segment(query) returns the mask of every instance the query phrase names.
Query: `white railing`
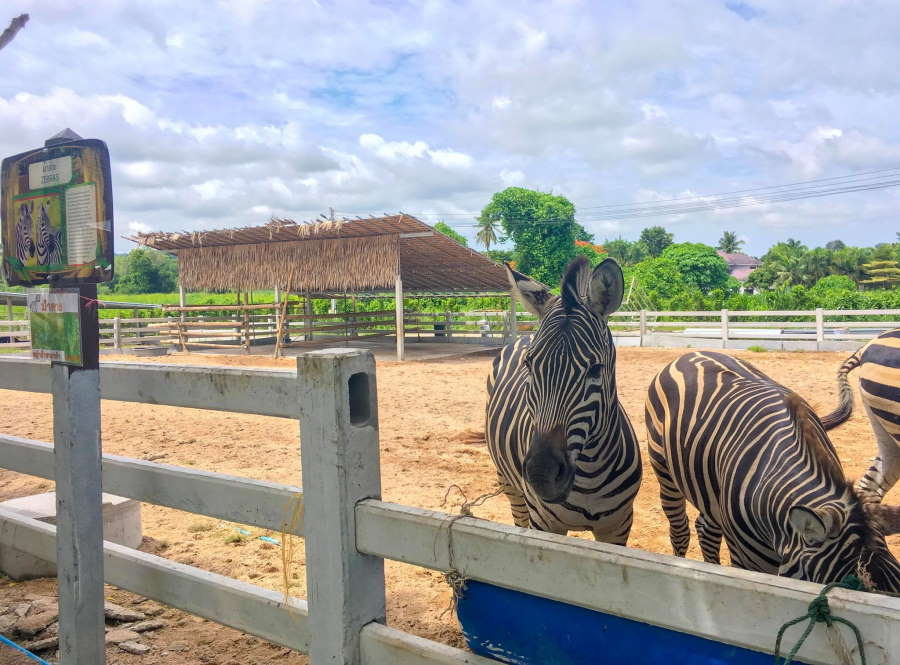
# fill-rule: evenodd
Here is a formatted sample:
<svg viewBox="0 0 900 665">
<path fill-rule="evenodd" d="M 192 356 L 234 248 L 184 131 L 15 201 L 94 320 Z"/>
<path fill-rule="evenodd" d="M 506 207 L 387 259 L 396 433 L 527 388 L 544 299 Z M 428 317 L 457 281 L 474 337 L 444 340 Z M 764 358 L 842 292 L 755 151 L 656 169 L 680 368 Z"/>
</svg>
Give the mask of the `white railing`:
<svg viewBox="0 0 900 665">
<path fill-rule="evenodd" d="M 108 399 L 301 419 L 302 488 L 108 455 L 102 457 L 103 490 L 147 502 L 267 529 L 285 530 L 298 509 L 304 515 L 288 532 L 306 538 L 309 601 L 286 597 L 276 592 L 105 542 L 105 579 L 109 583 L 312 656 L 310 663 L 487 665 L 495 661 L 384 626 L 385 608 L 384 558 L 447 572 L 452 567 L 465 577 L 759 651 L 770 651 L 778 628 L 785 620 L 804 614 L 819 585 L 414 508 L 381 501 L 377 403 L 374 360 L 369 352 L 341 349 L 300 355 L 296 372 L 101 363 L 101 395 Z M 830 597 L 833 611 L 858 625 L 868 642 L 888 653 L 900 653 L 900 599 L 837 589 Z M 52 561 L 56 555 L 55 527 L 0 509 L 0 544 Z M 52 479 L 52 444 L 0 435 L 0 467 Z M 50 392 L 50 367 L 35 361 L 0 359 L 0 389 Z M 825 665 L 835 657 L 824 631 L 816 630 L 797 656 L 802 662 Z"/>
</svg>

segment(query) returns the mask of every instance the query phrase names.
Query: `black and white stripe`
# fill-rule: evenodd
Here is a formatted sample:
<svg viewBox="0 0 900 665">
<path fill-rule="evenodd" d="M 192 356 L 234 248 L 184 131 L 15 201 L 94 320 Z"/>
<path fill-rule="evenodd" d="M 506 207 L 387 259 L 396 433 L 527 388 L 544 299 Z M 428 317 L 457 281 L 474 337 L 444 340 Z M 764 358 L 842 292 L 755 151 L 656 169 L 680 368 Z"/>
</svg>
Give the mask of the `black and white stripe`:
<svg viewBox="0 0 900 665">
<path fill-rule="evenodd" d="M 38 265 L 46 266 L 49 265 L 58 265 L 62 263 L 62 251 L 60 243 L 61 231 L 54 232 L 47 211 L 47 204 L 42 202 L 39 209 L 38 238 L 36 248 L 38 260 L 37 261 Z"/>
<path fill-rule="evenodd" d="M 700 513 L 696 526 L 705 561 L 718 563 L 721 542 L 724 537 L 734 566 L 825 583 L 836 581 L 863 566 L 878 590 L 900 592 L 900 565 L 886 547 L 882 515 L 894 515 L 896 508 L 864 505 L 846 478 L 834 449 L 819 419 L 802 399 L 749 364 L 717 352 L 693 352 L 680 357 L 661 371 L 649 386 L 645 412 L 651 462 L 659 480 L 662 505 L 670 524 L 670 537 L 675 554 L 683 557 L 691 540 L 684 500 L 690 501 Z"/>
<path fill-rule="evenodd" d="M 826 431 L 841 424 L 851 416 L 853 405 L 853 397 L 848 378 L 850 372 L 856 370 L 860 380 L 860 391 L 863 403 L 876 437 L 878 453 L 865 475 L 857 481 L 857 492 L 867 501 L 880 503 L 885 494 L 900 480 L 900 329 L 894 329 L 881 334 L 858 350 L 843 363 L 838 372 L 840 403 L 836 410 L 821 419 Z"/>
<path fill-rule="evenodd" d="M 19 204 L 19 216 L 14 229 L 14 234 L 16 253 L 16 257 L 23 265 L 30 259 L 34 257 L 36 249 L 33 237 L 33 221 L 31 213 L 33 209 L 33 201 L 30 207 L 23 203 Z"/>
<path fill-rule="evenodd" d="M 543 285 L 509 269 L 511 284 L 528 309 L 540 317 L 540 329 L 533 338 L 524 338 L 504 348 L 494 362 L 488 385 L 486 437 L 501 487 L 509 499 L 515 524 L 563 534 L 571 530 L 592 530 L 595 539 L 625 545 L 632 525 L 632 505 L 641 482 L 641 459 L 634 431 L 617 397 L 615 375 L 615 349 L 606 319 L 621 305 L 623 286 L 621 268 L 609 259 L 592 271 L 584 259 L 573 261 L 564 277 L 560 297 L 552 295 Z"/>
</svg>

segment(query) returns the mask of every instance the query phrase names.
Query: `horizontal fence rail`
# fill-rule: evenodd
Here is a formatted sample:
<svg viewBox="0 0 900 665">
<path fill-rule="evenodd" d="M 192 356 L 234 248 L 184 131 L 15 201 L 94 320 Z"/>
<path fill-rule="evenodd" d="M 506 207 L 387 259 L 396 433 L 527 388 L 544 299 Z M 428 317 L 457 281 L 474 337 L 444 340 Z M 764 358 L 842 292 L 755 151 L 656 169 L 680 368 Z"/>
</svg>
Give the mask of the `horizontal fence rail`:
<svg viewBox="0 0 900 665">
<path fill-rule="evenodd" d="M 105 492 L 153 504 L 279 532 L 283 531 L 298 536 L 303 536 L 303 497 L 301 488 L 291 486 L 106 454 L 102 454 L 102 483 Z M 4 468 L 17 472 L 54 480 L 54 456 L 52 444 L 8 435 L 0 434 L 0 456 Z"/>
<path fill-rule="evenodd" d="M 771 652 L 778 629 L 786 620 L 806 614 L 809 603 L 822 585 L 638 550 L 409 507 L 370 500 L 357 505 L 357 548 L 364 553 L 440 571 L 457 570 L 462 576 L 516 590 L 759 651 Z M 865 637 L 884 648 L 886 653 L 900 653 L 900 598 L 837 589 L 829 598 L 834 613 L 859 625 Z M 797 659 L 817 665 L 830 665 L 835 659 L 833 648 L 821 631 L 809 638 Z M 452 565 L 450 532 L 452 527 Z"/>
<path fill-rule="evenodd" d="M 296 418 L 298 413 L 297 372 L 270 370 L 252 370 L 215 367 L 106 362 L 101 364 L 101 395 L 103 399 L 291 418 Z M 51 392 L 50 365 L 45 362 L 27 359 L 0 358 L 0 389 L 18 390 L 43 393 Z"/>
<path fill-rule="evenodd" d="M 285 599 L 283 594 L 109 542 L 104 542 L 104 576 L 107 582 L 121 588 L 289 648 L 304 652 L 308 651 L 310 636 L 307 626 L 308 612 L 306 601 L 294 598 Z M 16 549 L 50 562 L 56 562 L 56 530 L 54 526 L 29 518 L 9 509 L 0 508 L 0 545 Z"/>
</svg>

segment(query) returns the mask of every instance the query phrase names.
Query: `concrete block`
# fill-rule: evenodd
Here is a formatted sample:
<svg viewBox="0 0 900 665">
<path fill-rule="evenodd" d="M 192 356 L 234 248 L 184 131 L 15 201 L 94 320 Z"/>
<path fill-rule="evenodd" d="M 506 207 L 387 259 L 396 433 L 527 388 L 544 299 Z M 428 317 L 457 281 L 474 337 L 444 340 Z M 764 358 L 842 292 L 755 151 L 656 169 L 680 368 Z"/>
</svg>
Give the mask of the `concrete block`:
<svg viewBox="0 0 900 665">
<path fill-rule="evenodd" d="M 104 493 L 102 497 L 104 539 L 128 547 L 137 548 L 142 542 L 141 505 L 139 501 Z M 16 581 L 41 577 L 54 577 L 56 573 L 56 564 L 35 557 L 12 548 L 0 547 L 0 571 Z M 27 517 L 51 524 L 56 523 L 56 500 L 55 491 L 1 502 L 0 506 L 13 510 Z"/>
</svg>

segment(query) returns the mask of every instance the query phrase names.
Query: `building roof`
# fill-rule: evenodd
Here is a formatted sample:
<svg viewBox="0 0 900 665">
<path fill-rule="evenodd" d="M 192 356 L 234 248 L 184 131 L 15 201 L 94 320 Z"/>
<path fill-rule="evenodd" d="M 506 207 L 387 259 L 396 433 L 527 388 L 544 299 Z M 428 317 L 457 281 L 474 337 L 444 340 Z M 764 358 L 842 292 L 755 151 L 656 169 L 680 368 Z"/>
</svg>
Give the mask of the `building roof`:
<svg viewBox="0 0 900 665">
<path fill-rule="evenodd" d="M 168 233 L 162 232 L 141 233 L 129 238 L 141 245 L 176 254 L 179 259 L 179 278 L 183 286 L 192 289 L 241 290 L 282 289 L 316 295 L 335 295 L 347 293 L 381 293 L 393 290 L 398 269 L 406 292 L 437 293 L 508 293 L 509 286 L 504 268 L 480 253 L 465 247 L 412 216 L 401 214 L 362 219 L 301 223 L 286 219 L 274 219 L 261 226 L 205 231 Z"/>
<path fill-rule="evenodd" d="M 757 267 L 761 264 L 761 260 L 743 253 L 727 253 L 717 250 L 717 254 L 731 267 L 742 266 L 750 266 Z"/>
</svg>

